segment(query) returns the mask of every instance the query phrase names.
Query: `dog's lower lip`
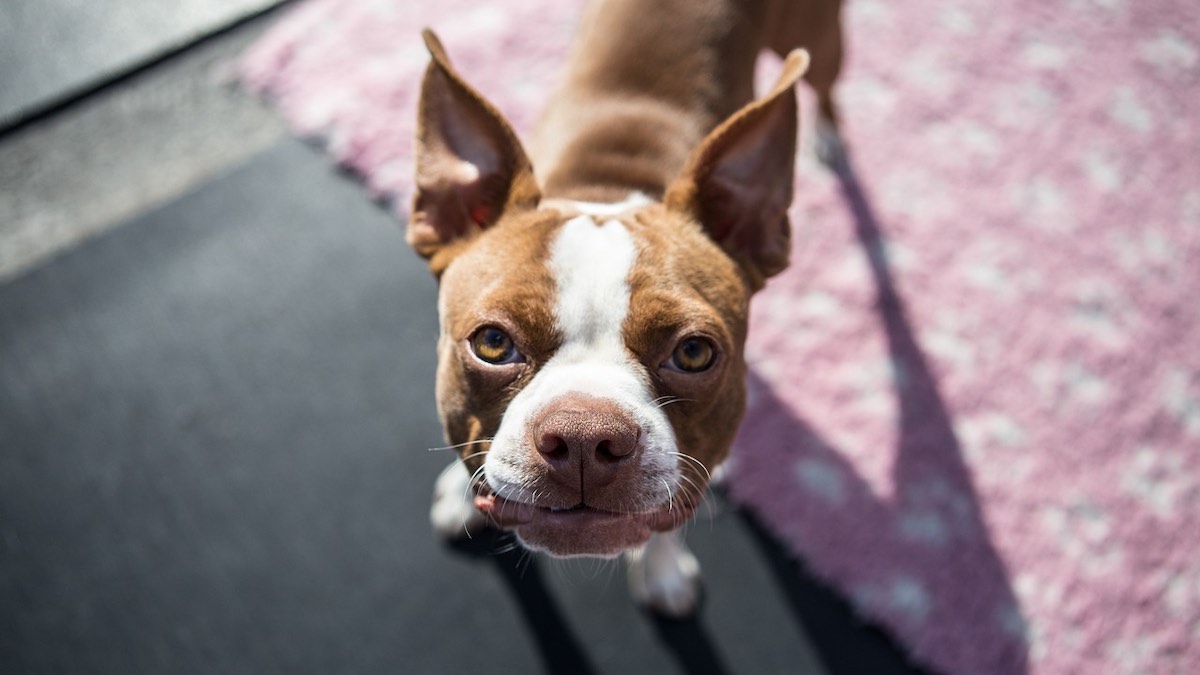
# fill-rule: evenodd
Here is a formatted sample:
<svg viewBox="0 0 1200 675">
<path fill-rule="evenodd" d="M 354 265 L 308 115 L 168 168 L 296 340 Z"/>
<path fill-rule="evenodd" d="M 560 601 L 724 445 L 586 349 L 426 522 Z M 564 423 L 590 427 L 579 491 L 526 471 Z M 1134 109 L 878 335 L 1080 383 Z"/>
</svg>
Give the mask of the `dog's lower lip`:
<svg viewBox="0 0 1200 675">
<path fill-rule="evenodd" d="M 525 502 L 511 501 L 494 495 L 476 496 L 474 503 L 476 508 L 488 515 L 495 524 L 502 528 L 514 528 L 537 520 L 558 520 L 569 519 L 585 525 L 588 521 L 639 520 L 654 531 L 668 531 L 674 529 L 690 518 L 695 509 L 695 505 L 678 505 L 674 507 L 664 507 L 656 511 L 623 513 L 598 509 L 581 504 L 570 507 L 540 507 Z"/>
</svg>

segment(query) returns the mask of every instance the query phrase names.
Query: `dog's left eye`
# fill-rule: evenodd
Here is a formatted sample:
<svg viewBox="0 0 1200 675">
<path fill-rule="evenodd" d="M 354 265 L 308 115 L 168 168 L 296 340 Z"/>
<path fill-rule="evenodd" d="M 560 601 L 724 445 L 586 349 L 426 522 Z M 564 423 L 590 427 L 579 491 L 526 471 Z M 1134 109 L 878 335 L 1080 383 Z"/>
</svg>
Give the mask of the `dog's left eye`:
<svg viewBox="0 0 1200 675">
<path fill-rule="evenodd" d="M 501 365 L 520 361 L 521 357 L 511 337 L 501 329 L 494 327 L 484 327 L 475 333 L 469 341 L 472 352 L 481 360 L 492 365 Z"/>
<path fill-rule="evenodd" d="M 716 360 L 716 352 L 712 344 L 708 339 L 700 337 L 690 337 L 682 341 L 676 346 L 669 363 L 676 370 L 688 373 L 695 373 L 702 372 L 710 368 Z"/>
</svg>

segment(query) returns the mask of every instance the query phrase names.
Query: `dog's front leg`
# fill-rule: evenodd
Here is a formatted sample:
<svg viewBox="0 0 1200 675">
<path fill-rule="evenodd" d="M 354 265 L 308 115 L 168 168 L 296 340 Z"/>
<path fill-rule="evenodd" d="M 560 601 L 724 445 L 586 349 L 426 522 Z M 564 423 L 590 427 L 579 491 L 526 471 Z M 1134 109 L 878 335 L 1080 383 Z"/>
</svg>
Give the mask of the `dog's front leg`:
<svg viewBox="0 0 1200 675">
<path fill-rule="evenodd" d="M 698 561 L 687 548 L 680 532 L 677 530 L 653 535 L 643 548 L 626 554 L 628 578 L 632 595 L 636 602 L 661 615 L 678 618 L 692 615 L 698 609 L 701 596 L 701 581 Z"/>
</svg>

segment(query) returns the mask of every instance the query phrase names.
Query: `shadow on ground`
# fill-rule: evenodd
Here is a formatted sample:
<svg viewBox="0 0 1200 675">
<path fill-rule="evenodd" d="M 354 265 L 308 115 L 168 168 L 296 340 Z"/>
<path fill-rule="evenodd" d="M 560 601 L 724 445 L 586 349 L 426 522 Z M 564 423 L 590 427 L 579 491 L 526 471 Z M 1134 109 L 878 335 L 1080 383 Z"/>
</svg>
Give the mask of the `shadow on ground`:
<svg viewBox="0 0 1200 675">
<path fill-rule="evenodd" d="M 1027 672 L 1028 652 L 1020 610 L 1005 566 L 991 541 L 973 482 L 936 378 L 916 338 L 906 308 L 887 261 L 883 234 L 864 187 L 848 159 L 836 168 L 845 202 L 851 212 L 856 233 L 869 265 L 882 332 L 893 368 L 898 424 L 892 480 L 896 494 L 881 499 L 839 451 L 777 395 L 764 377 L 751 373 L 750 386 L 757 400 L 738 440 L 745 453 L 737 466 L 748 474 L 739 485 L 760 495 L 800 489 L 790 467 L 817 467 L 828 480 L 826 499 L 792 500 L 793 507 L 807 512 L 770 513 L 771 504 L 757 501 L 763 520 L 776 535 L 790 534 L 812 546 L 828 546 L 822 556 L 825 565 L 849 565 L 838 573 L 855 579 L 853 591 L 860 603 L 911 627 L 907 641 L 939 659 L 963 670 L 1012 674 Z M 847 671 L 843 664 L 827 659 L 827 665 L 836 672 Z M 924 527 L 916 535 L 909 526 L 916 517 Z M 822 623 L 810 622 L 819 644 Z M 805 613 L 805 602 L 796 602 L 798 610 Z M 746 459 L 755 452 L 764 456 Z"/>
</svg>

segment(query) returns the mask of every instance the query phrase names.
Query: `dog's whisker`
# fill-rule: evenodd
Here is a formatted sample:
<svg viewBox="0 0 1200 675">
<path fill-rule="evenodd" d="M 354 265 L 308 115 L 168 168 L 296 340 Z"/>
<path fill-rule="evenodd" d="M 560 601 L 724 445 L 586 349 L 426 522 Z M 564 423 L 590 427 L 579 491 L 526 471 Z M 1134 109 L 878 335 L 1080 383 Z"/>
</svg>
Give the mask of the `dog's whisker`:
<svg viewBox="0 0 1200 675">
<path fill-rule="evenodd" d="M 716 513 L 715 512 L 712 499 L 705 498 L 708 494 L 707 490 L 697 485 L 691 479 L 680 476 L 689 483 L 698 501 L 704 505 L 704 511 L 707 515 L 707 518 L 711 527 L 715 520 Z"/>
<path fill-rule="evenodd" d="M 660 479 L 667 493 L 667 504 L 669 512 L 673 512 L 675 503 L 675 494 L 672 490 L 669 483 L 664 479 Z"/>
<path fill-rule="evenodd" d="M 498 546 L 493 551 L 493 555 L 503 555 L 515 551 L 524 550 L 514 538 L 506 543 Z M 518 561 L 516 566 L 521 567 L 521 561 L 525 559 L 524 551 L 520 559 Z M 524 574 L 524 570 L 520 573 Z"/>
<path fill-rule="evenodd" d="M 488 454 L 488 450 L 483 450 L 485 451 L 476 452 L 465 456 L 460 458 L 460 461 L 465 461 Z"/>
<path fill-rule="evenodd" d="M 667 453 L 670 455 L 678 457 L 690 463 L 698 468 L 704 475 L 706 480 L 711 480 L 711 473 L 701 461 L 694 457 L 684 452 L 678 451 Z"/>
<path fill-rule="evenodd" d="M 449 450 L 458 449 L 469 446 L 487 443 L 491 443 L 493 439 L 479 439 L 450 445 L 438 447 L 433 447 L 427 448 L 427 451 L 432 452 L 437 452 Z"/>
<path fill-rule="evenodd" d="M 463 492 L 463 500 L 470 504 L 470 508 L 474 508 L 473 501 L 473 495 L 476 491 L 476 486 L 480 484 L 483 480 L 482 474 L 485 467 L 481 465 L 478 469 L 469 476 L 468 480 Z M 463 517 L 463 528 L 469 538 L 473 539 L 469 529 L 469 525 L 468 521 L 470 514 L 470 510 L 465 510 Z"/>
<path fill-rule="evenodd" d="M 518 555 L 514 565 L 518 572 L 519 578 L 523 579 L 531 565 L 532 557 L 527 549 L 522 548 L 514 535 L 503 546 L 496 548 L 496 554 L 501 555 L 517 551 Z"/>
<path fill-rule="evenodd" d="M 664 396 L 656 399 L 652 402 L 659 410 L 675 403 L 688 402 L 694 402 L 694 399 L 690 399 L 672 396 Z"/>
<path fill-rule="evenodd" d="M 469 491 L 474 489 L 477 486 L 484 482 L 485 478 L 484 475 L 485 471 L 485 467 L 482 465 L 472 473 L 469 479 L 467 488 L 469 497 Z"/>
<path fill-rule="evenodd" d="M 710 526 L 715 522 L 715 513 L 711 498 L 706 500 L 707 491 L 690 478 L 680 474 L 678 487 L 680 492 L 692 502 L 704 505 L 704 510 L 707 515 Z"/>
<path fill-rule="evenodd" d="M 677 487 L 682 492 L 698 499 L 702 498 L 706 493 L 705 489 L 693 479 L 683 474 L 677 475 Z"/>
</svg>

